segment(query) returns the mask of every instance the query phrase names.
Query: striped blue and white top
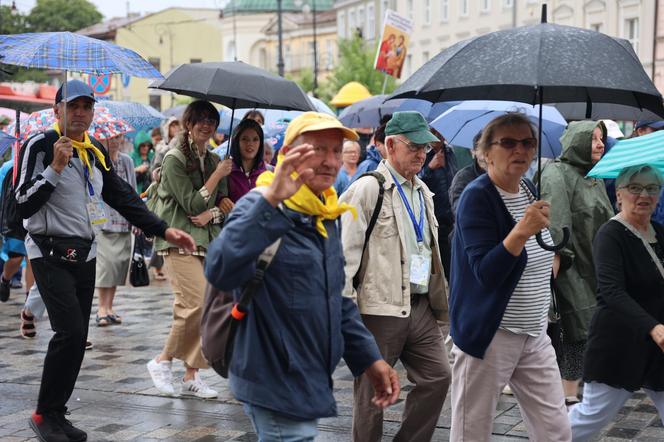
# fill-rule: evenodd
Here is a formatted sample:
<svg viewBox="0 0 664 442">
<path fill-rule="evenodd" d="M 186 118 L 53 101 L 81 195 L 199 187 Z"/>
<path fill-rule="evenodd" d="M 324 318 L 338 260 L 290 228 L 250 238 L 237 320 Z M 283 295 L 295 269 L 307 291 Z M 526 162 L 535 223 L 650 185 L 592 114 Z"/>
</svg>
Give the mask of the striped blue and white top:
<svg viewBox="0 0 664 442">
<path fill-rule="evenodd" d="M 535 337 L 545 330 L 551 298 L 550 280 L 552 271 L 554 253 L 543 249 L 536 243 L 536 237 L 532 236 L 527 240 L 525 247 L 527 254 L 527 264 L 518 283 L 514 290 L 501 321 L 500 328 L 518 334 L 525 334 Z M 527 206 L 533 202 L 534 198 L 522 183 L 519 193 L 509 193 L 496 187 L 508 210 L 517 223 L 523 216 Z M 550 245 L 552 240 L 548 229 L 543 229 L 542 234 L 543 240 Z"/>
</svg>

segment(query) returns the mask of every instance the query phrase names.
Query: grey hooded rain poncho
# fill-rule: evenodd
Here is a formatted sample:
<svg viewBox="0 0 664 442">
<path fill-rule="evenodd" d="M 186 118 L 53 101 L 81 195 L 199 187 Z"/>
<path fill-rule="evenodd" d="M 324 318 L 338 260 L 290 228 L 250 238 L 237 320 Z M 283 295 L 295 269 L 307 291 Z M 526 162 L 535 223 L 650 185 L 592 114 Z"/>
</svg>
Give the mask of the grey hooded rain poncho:
<svg viewBox="0 0 664 442">
<path fill-rule="evenodd" d="M 561 156 L 543 170 L 541 183 L 541 198 L 551 203 L 550 228 L 551 234 L 557 244 L 562 238 L 562 226 L 568 226 L 571 231 L 571 237 L 566 247 L 559 251 L 561 262 L 560 270 L 555 281 L 556 297 L 559 309 L 564 343 L 573 343 L 584 342 L 587 338 L 588 327 L 596 304 L 596 279 L 592 255 L 592 242 L 598 229 L 613 216 L 614 212 L 608 197 L 602 180 L 585 177 L 593 166 L 591 158 L 592 133 L 597 126 L 602 130 L 604 142 L 608 132 L 602 122 L 587 121 L 571 122 L 561 138 L 563 148 Z"/>
</svg>

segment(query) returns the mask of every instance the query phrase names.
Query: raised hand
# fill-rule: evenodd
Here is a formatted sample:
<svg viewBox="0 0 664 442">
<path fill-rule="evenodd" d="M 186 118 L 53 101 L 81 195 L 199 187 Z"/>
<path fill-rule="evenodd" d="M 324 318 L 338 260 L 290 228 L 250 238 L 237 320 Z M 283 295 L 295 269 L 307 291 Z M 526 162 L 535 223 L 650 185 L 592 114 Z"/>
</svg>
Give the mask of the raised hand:
<svg viewBox="0 0 664 442">
<path fill-rule="evenodd" d="M 296 193 L 306 179 L 313 177 L 315 173 L 313 169 L 307 166 L 306 161 L 310 158 L 315 155 L 314 148 L 311 144 L 302 144 L 288 151 L 276 169 L 273 181 L 263 194 L 270 204 L 276 207 L 283 201 L 289 198 Z"/>
<path fill-rule="evenodd" d="M 233 162 L 231 157 L 226 158 L 226 159 L 219 161 L 216 168 L 216 172 L 219 174 L 220 178 L 227 177 L 225 176 L 231 175 L 230 174 L 232 170 L 232 166 Z"/>
</svg>

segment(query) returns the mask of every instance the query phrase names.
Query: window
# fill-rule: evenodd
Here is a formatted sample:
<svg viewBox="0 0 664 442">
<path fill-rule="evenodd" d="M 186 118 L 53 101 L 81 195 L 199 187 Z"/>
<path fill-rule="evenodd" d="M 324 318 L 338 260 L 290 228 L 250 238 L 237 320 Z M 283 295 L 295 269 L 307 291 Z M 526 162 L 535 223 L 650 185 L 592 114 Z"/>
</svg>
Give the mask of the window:
<svg viewBox="0 0 664 442">
<path fill-rule="evenodd" d="M 491 8 L 491 0 L 481 0 L 481 8 L 480 8 L 482 12 L 489 12 Z"/>
<path fill-rule="evenodd" d="M 341 38 L 346 38 L 347 35 L 345 27 L 346 27 L 345 18 L 345 13 L 341 10 L 338 14 L 337 18 L 338 30 L 338 37 Z"/>
<path fill-rule="evenodd" d="M 422 62 L 423 64 L 430 60 L 430 55 L 429 51 L 423 51 L 422 54 Z"/>
<path fill-rule="evenodd" d="M 413 0 L 408 0 L 407 3 L 407 14 L 408 18 L 412 21 L 414 17 L 413 12 Z"/>
<path fill-rule="evenodd" d="M 514 5 L 514 0 L 503 0 L 504 8 L 512 8 Z"/>
<path fill-rule="evenodd" d="M 431 0 L 424 0 L 424 24 L 429 25 L 431 22 Z"/>
<path fill-rule="evenodd" d="M 191 58 L 190 61 L 191 64 L 197 63 L 201 63 L 202 61 L 202 59 L 200 58 Z"/>
<path fill-rule="evenodd" d="M 388 0 L 381 0 L 381 20 L 383 20 L 385 15 L 386 10 L 388 10 L 390 6 L 390 1 Z"/>
<path fill-rule="evenodd" d="M 412 54 L 407 54 L 406 59 L 406 68 L 405 70 L 407 74 L 406 77 L 410 77 L 412 74 Z"/>
<path fill-rule="evenodd" d="M 353 8 L 348 10 L 348 38 L 352 38 L 355 36 L 356 30 L 356 20 L 355 9 Z"/>
<path fill-rule="evenodd" d="M 286 44 L 285 46 L 284 44 L 284 67 L 285 71 L 290 71 L 292 67 L 292 61 L 291 48 L 290 44 Z"/>
<path fill-rule="evenodd" d="M 440 3 L 440 18 L 441 22 L 447 22 L 449 17 L 449 0 L 441 0 Z"/>
<path fill-rule="evenodd" d="M 327 40 L 326 43 L 326 70 L 330 70 L 333 68 L 334 64 L 334 48 L 333 50 L 334 41 L 332 40 Z"/>
<path fill-rule="evenodd" d="M 624 37 L 632 44 L 634 50 L 638 55 L 639 31 L 639 27 L 638 18 L 632 18 L 625 21 Z"/>
<path fill-rule="evenodd" d="M 373 3 L 369 3 L 366 7 L 366 28 L 365 35 L 366 39 L 371 40 L 375 39 L 375 12 Z"/>
<path fill-rule="evenodd" d="M 161 106 L 161 95 L 149 95 L 149 105 L 159 111 L 161 111 L 162 107 Z"/>
<path fill-rule="evenodd" d="M 357 27 L 360 28 L 364 26 L 366 22 L 366 18 L 364 14 L 365 13 L 364 8 L 363 6 L 359 6 L 357 9 L 357 19 L 356 17 L 357 23 Z"/>
<path fill-rule="evenodd" d="M 224 54 L 225 61 L 234 61 L 236 58 L 236 49 L 235 42 L 230 40 L 227 44 L 227 46 L 226 50 Z"/>
<path fill-rule="evenodd" d="M 595 24 L 591 24 L 590 26 L 591 30 L 598 32 L 602 32 L 602 25 L 601 23 L 597 23 Z"/>
<path fill-rule="evenodd" d="M 149 56 L 148 61 L 157 71 L 160 71 L 160 58 L 158 57 L 150 57 Z"/>
<path fill-rule="evenodd" d="M 460 0 L 459 12 L 460 16 L 464 17 L 469 15 L 469 1 L 467 0 Z"/>
</svg>

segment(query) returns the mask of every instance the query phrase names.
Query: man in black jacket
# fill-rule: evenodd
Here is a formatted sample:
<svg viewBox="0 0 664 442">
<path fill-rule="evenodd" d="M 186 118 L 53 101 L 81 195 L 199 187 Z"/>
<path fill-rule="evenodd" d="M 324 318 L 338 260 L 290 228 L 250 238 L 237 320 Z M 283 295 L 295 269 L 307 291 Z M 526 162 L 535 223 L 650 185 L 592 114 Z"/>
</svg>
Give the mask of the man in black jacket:
<svg viewBox="0 0 664 442">
<path fill-rule="evenodd" d="M 53 128 L 30 138 L 22 148 L 16 187 L 17 208 L 27 230 L 26 247 L 37 284 L 48 312 L 50 322 L 55 333 L 49 344 L 45 359 L 37 407 L 28 422 L 41 441 L 58 442 L 85 441 L 88 434 L 74 426 L 65 418 L 66 404 L 72 393 L 84 355 L 95 280 L 95 234 L 106 220 L 103 207 L 104 201 L 147 234 L 160 236 L 179 247 L 193 251 L 195 245 L 193 239 L 183 231 L 172 228 L 148 210 L 133 189 L 116 174 L 107 152 L 97 140 L 89 138 L 87 131 L 93 119 L 95 97 L 91 88 L 81 81 L 71 80 L 66 85 L 66 93 L 60 88 L 56 95 L 54 110 L 58 122 Z"/>
</svg>

